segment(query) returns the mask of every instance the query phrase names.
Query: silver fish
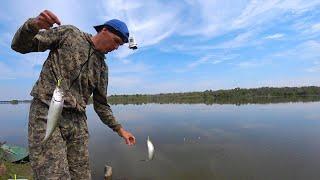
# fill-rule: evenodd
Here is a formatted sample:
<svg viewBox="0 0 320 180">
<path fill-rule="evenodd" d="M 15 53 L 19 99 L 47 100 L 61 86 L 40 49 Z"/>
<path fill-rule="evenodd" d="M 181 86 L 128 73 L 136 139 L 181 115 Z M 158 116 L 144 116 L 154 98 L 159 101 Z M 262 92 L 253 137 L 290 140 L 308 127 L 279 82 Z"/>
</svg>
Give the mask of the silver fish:
<svg viewBox="0 0 320 180">
<path fill-rule="evenodd" d="M 46 143 L 50 137 L 53 133 L 58 123 L 58 121 L 61 115 L 64 103 L 64 97 L 63 99 L 64 94 L 62 90 L 62 89 L 59 88 L 60 84 L 59 80 L 58 83 L 58 85 L 54 91 L 51 101 L 50 106 L 48 111 L 47 120 L 47 124 L 46 133 L 42 143 Z"/>
<path fill-rule="evenodd" d="M 154 146 L 149 137 L 148 135 L 147 139 L 147 143 L 148 153 L 146 161 L 149 161 L 153 159 L 154 158 L 155 150 Z"/>
</svg>

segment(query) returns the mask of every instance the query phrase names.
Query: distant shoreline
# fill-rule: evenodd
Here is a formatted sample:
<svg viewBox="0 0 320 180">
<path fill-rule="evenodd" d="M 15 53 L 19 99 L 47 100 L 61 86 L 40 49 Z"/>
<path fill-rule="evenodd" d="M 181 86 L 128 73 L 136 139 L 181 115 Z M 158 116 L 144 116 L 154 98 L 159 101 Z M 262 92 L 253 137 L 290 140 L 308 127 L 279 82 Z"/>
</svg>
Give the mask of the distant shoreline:
<svg viewBox="0 0 320 180">
<path fill-rule="evenodd" d="M 200 103 L 211 104 L 250 104 L 248 103 L 258 104 L 286 102 L 303 102 L 320 101 L 320 87 L 314 86 L 308 86 L 304 87 L 267 87 L 244 89 L 246 88 L 238 88 L 223 90 L 208 90 L 201 92 L 194 92 L 172 93 L 148 94 L 120 95 L 114 95 L 108 96 L 108 102 L 111 104 L 145 104 L 149 103 L 172 104 L 181 104 L 185 103 L 190 104 Z M 9 104 L 30 103 L 32 100 L 19 100 L 15 99 L 13 100 L 0 101 L 0 104 Z M 91 104 L 93 101 L 92 96 L 89 100 L 88 104 Z"/>
<path fill-rule="evenodd" d="M 25 103 L 29 103 L 33 100 L 14 100 L 6 101 L 8 100 L 4 101 L 0 101 L 0 104 L 12 104 Z"/>
</svg>

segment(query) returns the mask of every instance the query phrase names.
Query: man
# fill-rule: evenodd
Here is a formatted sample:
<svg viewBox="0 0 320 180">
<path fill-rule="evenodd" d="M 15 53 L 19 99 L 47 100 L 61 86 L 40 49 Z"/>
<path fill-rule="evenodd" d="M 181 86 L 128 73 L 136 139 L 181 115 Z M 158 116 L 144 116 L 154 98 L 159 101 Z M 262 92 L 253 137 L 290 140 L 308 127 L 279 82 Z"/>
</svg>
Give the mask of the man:
<svg viewBox="0 0 320 180">
<path fill-rule="evenodd" d="M 118 123 L 114 117 L 110 107 L 107 102 L 108 69 L 104 60 L 105 54 L 114 50 L 128 41 L 129 33 L 126 25 L 122 21 L 114 20 L 107 21 L 104 25 L 94 26 L 98 33 L 94 36 L 83 32 L 71 25 L 63 25 L 55 28 L 51 28 L 55 23 L 61 25 L 60 20 L 52 12 L 45 10 L 36 17 L 28 19 L 18 30 L 13 39 L 11 47 L 16 51 L 22 53 L 36 52 L 50 50 L 48 57 L 44 63 L 39 77 L 31 92 L 33 99 L 30 108 L 28 130 L 28 136 L 31 166 L 33 170 L 35 179 L 91 179 L 89 163 L 88 144 L 88 136 L 87 119 L 85 111 L 86 105 L 92 93 L 93 95 L 93 104 L 96 112 L 102 121 L 121 136 L 128 145 L 135 145 L 135 137 Z M 64 106 L 58 126 L 46 144 L 41 143 L 44 137 L 46 129 L 46 117 L 53 92 L 57 84 L 57 79 L 61 79 L 61 87 L 64 91 Z"/>
</svg>

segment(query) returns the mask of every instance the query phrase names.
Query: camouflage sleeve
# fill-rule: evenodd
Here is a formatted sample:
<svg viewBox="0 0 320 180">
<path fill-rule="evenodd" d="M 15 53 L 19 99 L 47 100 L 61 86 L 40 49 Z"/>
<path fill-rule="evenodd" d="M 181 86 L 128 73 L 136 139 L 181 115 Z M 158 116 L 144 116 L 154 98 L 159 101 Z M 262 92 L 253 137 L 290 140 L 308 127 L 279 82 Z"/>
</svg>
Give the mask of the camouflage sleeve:
<svg viewBox="0 0 320 180">
<path fill-rule="evenodd" d="M 107 82 L 108 76 L 106 72 L 102 70 L 98 86 L 94 89 L 93 94 L 93 103 L 95 112 L 97 113 L 103 123 L 107 125 L 112 129 L 117 132 L 122 126 L 116 120 L 114 116 L 110 106 L 107 101 Z"/>
<path fill-rule="evenodd" d="M 45 51 L 49 49 L 53 49 L 58 46 L 59 41 L 60 41 L 65 30 L 65 26 L 58 26 L 60 27 L 51 28 L 48 30 L 43 30 L 39 31 L 32 23 L 33 19 L 35 18 L 30 18 L 18 29 L 13 38 L 11 46 L 12 49 L 23 54 L 31 52 L 41 52 Z"/>
</svg>

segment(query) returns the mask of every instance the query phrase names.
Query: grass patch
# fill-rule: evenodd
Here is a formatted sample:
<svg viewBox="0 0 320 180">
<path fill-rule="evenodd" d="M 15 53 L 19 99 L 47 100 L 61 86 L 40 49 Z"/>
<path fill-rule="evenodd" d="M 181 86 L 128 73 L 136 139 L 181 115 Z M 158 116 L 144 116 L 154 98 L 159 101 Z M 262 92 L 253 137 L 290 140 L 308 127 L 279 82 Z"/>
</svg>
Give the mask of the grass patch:
<svg viewBox="0 0 320 180">
<path fill-rule="evenodd" d="M 16 178 L 19 179 L 26 179 L 30 180 L 33 179 L 32 176 L 32 170 L 30 164 L 31 163 L 19 164 L 12 163 L 6 162 L 4 162 L 4 164 L 6 167 L 6 174 L 4 176 L 0 177 L 1 180 L 14 179 L 15 174 L 16 176 Z"/>
</svg>

